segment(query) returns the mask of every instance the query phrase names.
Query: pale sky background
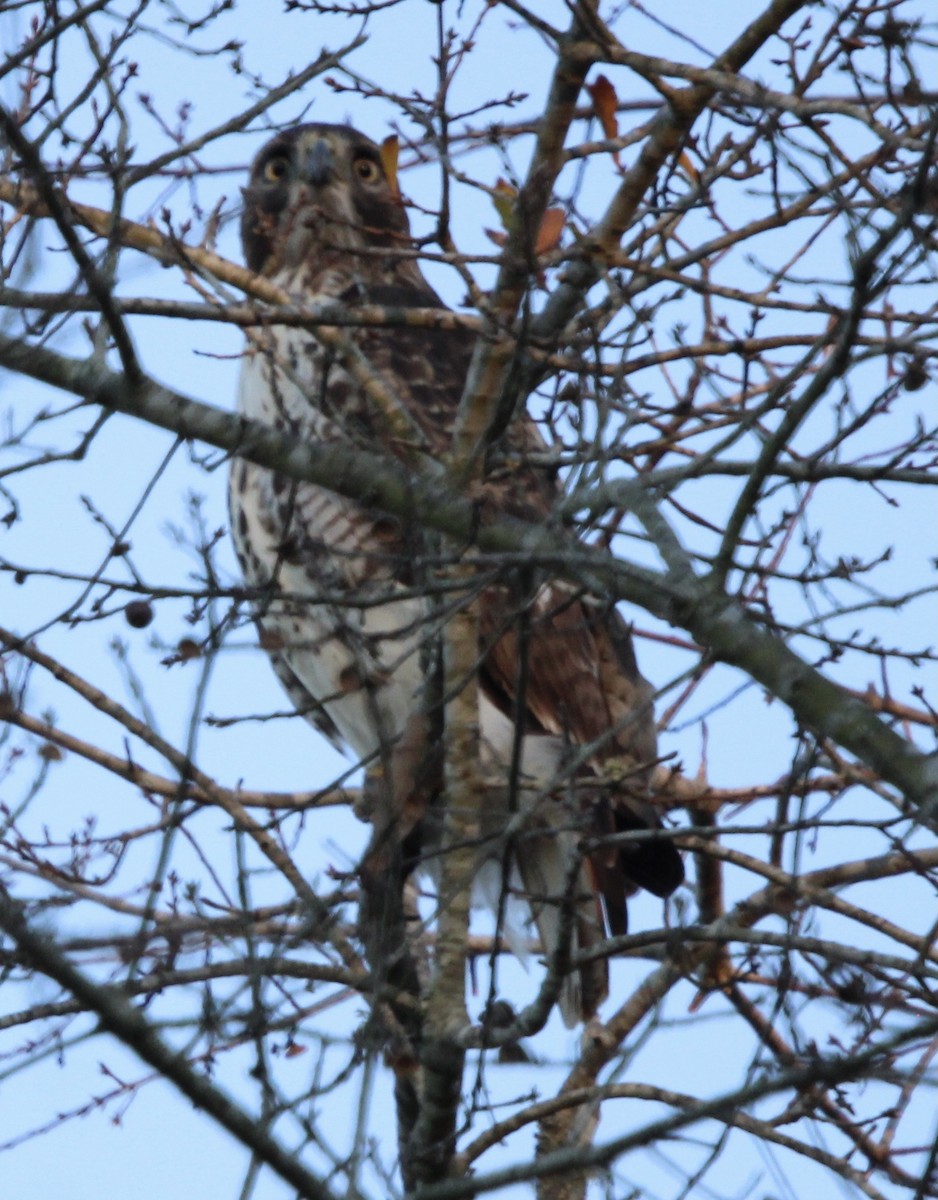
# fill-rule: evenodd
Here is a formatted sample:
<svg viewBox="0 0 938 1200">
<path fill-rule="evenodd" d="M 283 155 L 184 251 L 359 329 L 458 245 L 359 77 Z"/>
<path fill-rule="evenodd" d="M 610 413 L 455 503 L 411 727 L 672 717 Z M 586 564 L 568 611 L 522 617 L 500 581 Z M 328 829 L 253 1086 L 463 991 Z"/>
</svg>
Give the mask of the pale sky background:
<svg viewBox="0 0 938 1200">
<path fill-rule="evenodd" d="M 246 1166 L 245 1153 L 164 1083 L 140 1087 L 131 1100 L 66 1122 L 0 1156 L 1 1195 L 80 1200 L 128 1194 L 142 1200 L 170 1195 L 225 1200 L 237 1197 Z M 27 474 L 12 481 L 23 520 L 0 533 L 0 555 L 15 564 L 84 572 L 105 556 L 110 539 L 76 498 L 86 493 L 117 528 L 130 517 L 172 440 L 124 417 L 113 417 L 85 462 Z M 148 631 L 129 630 L 119 610 L 108 620 L 42 631 L 40 645 L 134 708 L 127 680 L 110 647 L 115 638 L 126 644 L 162 733 L 181 746 L 187 738 L 200 662 L 165 670 L 158 662 L 189 630 L 186 603 L 162 599 Z M 3 1078 L 26 1031 L 0 1035 L 0 1143 L 19 1137 L 113 1089 L 112 1077 L 135 1081 L 148 1073 L 132 1054 L 112 1042 L 91 1039 L 69 1048 L 63 1068 L 53 1048 L 30 1072 Z M 243 771 L 245 785 L 288 791 L 323 785 L 348 767 L 345 759 L 297 721 L 198 730 L 198 764 L 231 785 Z M 186 492 L 202 494 L 207 528 L 225 524 L 224 468 L 207 473 L 178 451 L 149 496 L 131 532 L 133 563 L 147 583 L 184 585 L 195 560 L 174 541 L 169 526 L 188 527 Z M 195 43 L 218 46 L 230 37 L 244 41 L 244 67 L 272 84 L 356 36 L 359 20 L 281 13 L 279 4 L 248 0 Z M 626 1075 L 704 1094 L 733 1086 L 749 1057 L 707 1006 L 689 1019 L 690 988 L 669 997 L 665 1015 L 684 1025 L 638 1054 Z M 142 318 L 131 322 L 144 366 L 156 378 L 223 409 L 233 407 L 240 335 L 233 329 Z M 897 543 L 891 571 L 897 591 L 922 579 L 922 562 L 934 548 L 933 505 L 906 488 L 901 513 L 846 485 L 825 490 L 825 536 L 866 557 L 873 543 Z M 157 38 L 139 38 L 129 53 L 140 65 L 129 94 L 150 93 L 167 116 L 183 100 L 192 102 L 190 133 L 209 129 L 249 102 L 247 78 L 232 75 L 225 54 L 186 60 Z M 772 779 L 789 767 L 793 747 L 787 715 L 752 686 L 729 720 L 717 711 L 708 725 L 710 778 L 722 787 Z M 514 89 L 530 95 L 504 117 L 537 114 L 549 80 L 550 58 L 537 37 L 505 11 L 489 19 L 457 87 L 452 108 Z M 370 23 L 368 41 L 348 63 L 393 92 L 433 88 L 434 6 L 413 0 Z M 660 2 L 648 7 L 702 46 L 699 53 L 634 12 L 619 25 L 635 48 L 705 64 L 762 5 Z M 127 788 L 72 758 L 52 771 L 41 814 L 61 813 L 58 835 L 78 824 L 77 814 L 96 814 L 99 831 L 146 823 L 154 814 Z M 286 701 L 247 628 L 211 666 L 203 711 L 221 716 L 286 709 Z M 336 809 L 310 815 L 294 857 L 314 881 L 325 886 L 323 870 L 354 865 L 368 832 L 350 813 Z M 757 1176 L 756 1196 L 808 1195 L 820 1176 L 800 1160 L 761 1158 L 748 1142 L 745 1153 L 727 1155 L 714 1176 L 729 1194 L 742 1195 Z M 398 112 L 383 101 L 336 95 L 316 79 L 274 115 L 354 124 L 380 141 Z M 39 630 L 81 596 L 81 584 L 32 578 L 19 588 L 1 574 L 0 622 L 22 633 Z M 745 679 L 721 668 L 704 684 L 661 745 L 695 771 L 701 755 L 700 726 L 692 718 L 728 697 Z M 233 168 L 199 181 L 198 200 L 207 208 L 222 193 L 235 206 L 245 167 L 266 136 L 254 131 L 207 149 L 205 166 Z M 36 672 L 30 711 L 50 707 L 65 728 L 120 751 L 113 727 Z M 926 646 L 934 642 L 934 602 L 930 599 L 875 618 L 882 640 Z M 457 187 L 454 202 L 456 231 L 465 250 L 491 252 L 482 229 L 498 223 L 487 197 Z M 322 1132 L 341 1155 L 352 1145 L 357 1082 L 317 1101 Z M 673 1196 L 680 1186 L 665 1161 L 653 1152 L 623 1159 L 621 1172 L 648 1197 Z M 121 287 L 129 294 L 181 296 L 179 275 L 127 253 Z M 547 1096 L 566 1073 L 562 1065 L 527 1078 L 517 1067 L 489 1067 L 485 1083 L 507 1098 L 534 1087 Z M 44 405 L 64 408 L 63 398 L 5 374 L 0 377 L 0 405 L 21 414 Z M 249 1107 L 254 1101 L 250 1051 L 220 1056 L 215 1075 Z M 638 645 L 643 672 L 660 685 L 686 666 L 686 658 L 656 642 Z M 378 1071 L 374 1120 L 388 1160 L 396 1147 L 386 1073 Z M 157 124 L 131 99 L 138 160 L 167 147 Z M 600 1141 L 652 1117 L 652 1107 L 623 1104 L 604 1113 Z M 235 847 L 217 814 L 204 815 L 205 840 L 229 875 Z M 427 166 L 402 178 L 406 193 L 432 207 L 438 195 L 438 173 Z M 555 1021 L 536 1045 L 541 1057 L 563 1060 L 576 1037 Z M 280 1066 L 295 1095 L 308 1086 L 317 1053 L 313 1050 Z M 520 1002 L 534 994 L 539 972 L 535 963 L 530 974 L 504 967 L 508 996 Z M 365 1011 L 361 1002 L 322 1014 L 320 1032 L 342 1033 Z M 661 924 L 661 903 L 643 895 L 629 905 L 634 930 Z M 154 185 L 152 199 L 182 220 L 192 200 L 186 184 L 160 196 L 163 184 Z M 613 994 L 624 995 L 650 968 L 620 961 L 613 967 Z M 53 989 L 6 989 L 0 1012 L 45 999 Z M 706 502 L 716 522 L 738 484 L 707 485 Z M 259 1200 L 285 1200 L 291 1190 L 265 1172 L 252 1194 Z M 437 270 L 432 282 L 456 306 L 463 292 L 455 275 Z M 221 231 L 218 251 L 240 261 L 234 221 Z M 16 13 L 0 14 L 0 36 L 7 47 L 19 39 Z M 896 417 L 900 431 L 925 398 L 909 393 Z M 57 422 L 48 442 L 62 443 L 61 428 L 85 428 L 87 413 Z M 205 868 L 178 844 L 179 869 L 197 878 Z M 893 897 L 900 916 L 920 893 L 904 882 Z M 152 846 L 135 847 L 141 880 L 153 869 Z M 536 11 L 563 26 L 564 4 L 538 3 Z M 65 913 L 54 929 L 61 935 L 90 932 Z M 47 259 L 35 286 L 55 286 L 57 266 Z M 87 65 L 78 58 L 62 67 L 78 88 Z M 28 774 L 20 772 L 5 803 L 21 800 Z M 234 579 L 236 567 L 226 538 L 218 558 Z M 339 1051 L 325 1055 L 325 1077 L 346 1057 Z M 909 678 L 892 677 L 894 693 L 906 699 Z M 146 15 L 155 27 L 171 9 L 154 6 Z M 816 1023 L 823 1039 L 831 1014 L 820 1008 Z M 791 1190 L 776 1175 L 776 1162 L 790 1172 Z M 80 355 L 87 348 L 75 337 L 63 348 Z M 881 681 L 837 676 L 857 688 Z M 525 143 L 511 151 L 523 174 Z M 632 95 L 625 73 L 606 72 Z M 916 11 L 933 20 L 932 5 L 922 0 Z M 812 269 L 824 275 L 823 243 Z M 179 1013 L 191 1011 L 192 995 L 178 1001 Z M 656 628 L 652 619 L 638 613 L 639 627 Z M 465 4 L 462 27 L 479 7 Z M 484 972 L 472 1013 L 485 996 Z M 492 178 L 505 171 L 492 153 Z M 935 1132 L 923 1116 L 922 1141 Z M 447 20 L 457 19 L 457 5 L 446 4 Z M 366 1174 L 364 1192 L 381 1194 Z M 266 899 L 260 877 L 254 903 Z"/>
</svg>

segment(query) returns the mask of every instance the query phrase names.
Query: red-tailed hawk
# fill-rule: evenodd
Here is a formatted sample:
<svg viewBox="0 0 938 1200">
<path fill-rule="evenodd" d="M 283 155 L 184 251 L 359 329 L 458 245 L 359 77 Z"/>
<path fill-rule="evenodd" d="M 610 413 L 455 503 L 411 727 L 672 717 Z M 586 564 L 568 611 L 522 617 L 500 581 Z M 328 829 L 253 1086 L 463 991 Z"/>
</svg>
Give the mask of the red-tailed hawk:
<svg viewBox="0 0 938 1200">
<path fill-rule="evenodd" d="M 571 953 L 594 948 L 626 928 L 626 897 L 640 887 L 667 897 L 684 879 L 680 856 L 668 837 L 648 838 L 661 824 L 646 795 L 656 744 L 651 688 L 637 669 L 630 632 L 615 608 L 547 579 L 535 564 L 490 565 L 480 579 L 479 709 L 482 770 L 502 785 L 490 788 L 476 883 L 496 906 L 500 887 L 524 896 L 548 955 L 557 947 L 562 924 L 572 928 Z M 447 596 L 434 589 L 434 543 L 400 521 L 319 487 L 236 460 L 231 473 L 230 502 L 235 546 L 246 579 L 256 592 L 256 615 L 276 670 L 300 712 L 369 766 L 390 763 L 415 712 L 432 713 L 433 644 L 447 613 Z M 375 143 L 349 127 L 310 123 L 281 133 L 260 150 L 244 193 L 242 236 L 247 265 L 287 290 L 300 305 L 323 300 L 401 307 L 443 307 L 418 267 L 405 213 Z M 378 449 L 405 461 L 419 439 L 433 457 L 446 452 L 475 339 L 465 331 L 373 327 L 352 329 L 348 337 L 392 391 L 413 424 L 412 441 L 396 436 L 338 355 L 303 328 L 276 326 L 252 330 L 244 356 L 239 401 L 241 413 L 305 441 Z M 548 521 L 558 493 L 552 472 L 529 461 L 545 445 L 533 421 L 524 413 L 491 450 L 485 505 L 541 524 Z M 591 1015 L 606 993 L 607 965 L 600 960 L 570 973 L 560 1003 L 568 1024 Z M 505 828 L 519 809 L 523 817 L 506 852 Z M 433 822 L 425 819 L 409 836 L 410 853 Z M 597 848 L 597 838 L 644 831 L 635 842 L 624 836 Z M 579 863 L 583 839 L 592 839 L 589 854 Z M 429 769 L 423 791 L 437 787 Z M 394 797 L 399 813 L 408 798 Z"/>
</svg>

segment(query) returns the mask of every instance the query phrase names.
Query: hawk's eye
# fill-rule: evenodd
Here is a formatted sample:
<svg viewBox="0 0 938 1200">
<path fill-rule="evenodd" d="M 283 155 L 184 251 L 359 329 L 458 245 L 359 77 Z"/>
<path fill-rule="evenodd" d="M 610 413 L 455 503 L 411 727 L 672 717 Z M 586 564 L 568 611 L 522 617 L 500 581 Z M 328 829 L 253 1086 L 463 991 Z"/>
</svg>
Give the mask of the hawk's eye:
<svg viewBox="0 0 938 1200">
<path fill-rule="evenodd" d="M 357 175 L 364 181 L 369 183 L 374 182 L 379 178 L 380 174 L 378 166 L 371 158 L 362 156 L 356 159 L 354 163 L 354 168 Z"/>
<path fill-rule="evenodd" d="M 279 182 L 286 174 L 288 169 L 289 163 L 288 159 L 282 155 L 275 155 L 266 162 L 263 169 L 263 175 L 265 180 L 269 182 Z"/>
</svg>

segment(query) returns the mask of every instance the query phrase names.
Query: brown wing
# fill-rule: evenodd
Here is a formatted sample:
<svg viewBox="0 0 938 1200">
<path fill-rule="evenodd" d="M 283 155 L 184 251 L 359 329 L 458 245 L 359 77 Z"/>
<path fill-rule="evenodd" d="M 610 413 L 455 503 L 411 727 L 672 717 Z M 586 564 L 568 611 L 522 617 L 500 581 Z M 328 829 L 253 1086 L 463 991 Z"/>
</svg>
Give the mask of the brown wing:
<svg viewBox="0 0 938 1200">
<path fill-rule="evenodd" d="M 476 337 L 469 330 L 442 330 L 404 325 L 390 328 L 372 327 L 364 330 L 355 339 L 371 364 L 397 393 L 398 398 L 425 439 L 422 447 L 388 446 L 400 458 L 419 447 L 438 458 L 449 450 L 453 420 L 460 400 Z M 378 285 L 364 289 L 357 288 L 339 298 L 347 301 L 379 305 L 389 308 L 443 308 L 442 300 L 428 287 L 424 290 L 401 286 Z M 372 438 L 388 445 L 387 438 L 380 426 L 380 418 L 372 418 Z"/>
<path fill-rule="evenodd" d="M 549 585 L 524 604 L 506 588 L 490 588 L 482 597 L 482 630 L 486 649 L 481 678 L 509 716 L 521 709 L 528 723 L 527 732 L 545 731 L 564 739 L 573 747 L 594 746 L 582 794 L 591 809 L 591 823 L 597 836 L 660 828 L 659 816 L 646 798 L 651 766 L 657 753 L 651 687 L 638 672 L 628 628 L 616 610 L 604 609 L 558 585 Z M 613 933 L 626 932 L 624 898 L 639 886 L 663 897 L 675 890 L 684 879 L 682 859 L 670 840 L 643 840 L 594 855 L 591 861 Z M 585 786 L 591 774 L 598 779 L 596 790 Z M 611 769 L 613 779 L 603 784 L 602 774 Z M 518 705 L 518 686 L 524 686 L 523 703 Z"/>
<path fill-rule="evenodd" d="M 480 685 L 512 720 L 521 712 L 527 733 L 545 732 L 567 741 L 572 747 L 595 746 L 589 769 L 598 780 L 611 773 L 613 782 L 599 783 L 590 803 L 590 823 L 597 836 L 660 829 L 659 815 L 647 798 L 648 783 L 657 751 L 652 688 L 638 670 L 630 631 L 618 611 L 555 581 L 523 590 L 516 580 L 524 571 L 485 589 L 480 597 L 482 658 Z M 466 332 L 438 332 L 405 327 L 394 330 L 373 330 L 363 347 L 371 360 L 391 380 L 406 381 L 407 394 L 402 397 L 434 452 L 445 450 L 475 340 Z M 485 488 L 484 509 L 540 522 L 548 520 L 559 492 L 552 471 L 530 462 L 531 455 L 543 456 L 547 448 L 535 423 L 525 414 L 512 425 L 497 450 L 499 460 Z M 593 856 L 590 864 L 597 890 L 603 896 L 610 927 L 615 934 L 626 929 L 625 897 L 641 887 L 663 898 L 684 881 L 682 858 L 669 838 L 625 843 Z M 405 307 L 440 304 L 434 293 L 382 286 L 368 290 L 367 301 Z M 518 704 L 519 685 L 524 687 L 523 704 Z"/>
</svg>

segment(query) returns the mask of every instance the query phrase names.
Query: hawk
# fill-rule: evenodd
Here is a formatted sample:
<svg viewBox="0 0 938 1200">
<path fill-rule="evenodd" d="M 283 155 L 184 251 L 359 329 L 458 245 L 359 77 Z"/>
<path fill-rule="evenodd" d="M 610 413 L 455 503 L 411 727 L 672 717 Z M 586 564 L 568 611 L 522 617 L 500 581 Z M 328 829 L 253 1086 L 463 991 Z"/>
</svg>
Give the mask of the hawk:
<svg viewBox="0 0 938 1200">
<path fill-rule="evenodd" d="M 662 827 L 647 791 L 657 745 L 650 686 L 637 668 L 630 630 L 614 607 L 544 576 L 533 563 L 480 568 L 478 685 L 481 761 L 487 796 L 475 891 L 497 908 L 510 896 L 536 924 L 545 954 L 552 955 L 567 935 L 571 954 L 592 949 L 627 929 L 626 897 L 641 887 L 665 898 L 684 880 L 681 857 L 669 838 L 648 836 Z M 327 736 L 414 796 L 385 796 L 386 812 L 372 814 L 376 826 L 401 821 L 411 863 L 423 855 L 432 875 L 433 802 L 441 786 L 432 731 L 434 639 L 446 618 L 447 598 L 432 581 L 439 554 L 418 528 L 311 483 L 297 482 L 246 461 L 234 460 L 230 481 L 231 523 L 240 566 L 253 592 L 261 639 L 293 703 Z M 240 227 L 247 266 L 285 289 L 300 305 L 327 300 L 399 308 L 444 306 L 420 271 L 403 206 L 376 143 L 348 126 L 305 124 L 280 133 L 266 144 L 252 163 Z M 401 405 L 413 434 L 402 438 L 350 370 L 348 355 L 326 346 L 308 329 L 275 325 L 251 331 L 242 361 L 239 412 L 305 442 L 377 450 L 406 462 L 419 442 L 431 457 L 446 454 L 476 337 L 470 332 L 401 326 L 354 328 L 347 338 Z M 483 506 L 542 524 L 549 522 L 560 491 L 535 422 L 523 412 L 490 448 Z M 590 1017 L 607 992 L 607 964 L 601 957 L 570 971 L 559 1000 L 567 1024 Z M 408 774 L 395 763 L 411 754 L 426 759 Z"/>
</svg>

